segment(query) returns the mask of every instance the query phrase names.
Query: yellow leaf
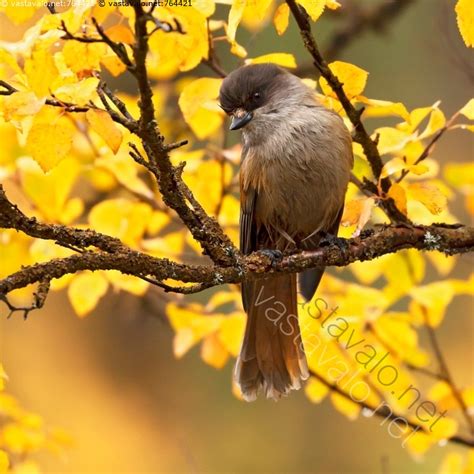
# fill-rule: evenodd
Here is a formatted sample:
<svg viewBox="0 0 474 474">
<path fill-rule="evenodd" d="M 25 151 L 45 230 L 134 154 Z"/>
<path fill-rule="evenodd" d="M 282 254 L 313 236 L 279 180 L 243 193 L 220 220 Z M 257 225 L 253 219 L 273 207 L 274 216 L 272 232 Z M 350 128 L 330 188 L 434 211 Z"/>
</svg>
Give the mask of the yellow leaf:
<svg viewBox="0 0 474 474">
<path fill-rule="evenodd" d="M 233 313 L 224 318 L 218 333 L 218 338 L 227 351 L 235 357 L 237 356 L 240 350 L 245 328 L 245 318 L 243 313 Z"/>
<path fill-rule="evenodd" d="M 14 73 L 21 75 L 22 74 L 22 70 L 18 65 L 15 55 L 14 55 L 2 47 L 0 47 L 0 78 L 6 80 Z"/>
<path fill-rule="evenodd" d="M 376 281 L 383 273 L 388 264 L 389 256 L 385 255 L 386 256 L 379 257 L 372 260 L 361 262 L 362 261 L 353 262 L 349 267 L 359 281 L 365 285 L 369 285 Z"/>
<path fill-rule="evenodd" d="M 78 105 L 85 105 L 97 97 L 96 90 L 100 80 L 94 77 L 90 77 L 78 82 L 61 86 L 54 90 L 55 97 L 62 101 L 72 103 Z"/>
<path fill-rule="evenodd" d="M 94 309 L 98 303 L 100 299 L 104 296 L 107 291 L 108 285 L 107 279 L 100 273 L 96 272 L 85 272 L 75 276 L 68 288 L 68 297 L 76 313 L 80 317 L 84 317 Z"/>
<path fill-rule="evenodd" d="M 472 99 L 470 99 L 468 103 L 460 110 L 460 113 L 466 117 L 470 120 L 474 120 L 474 98 Z"/>
<path fill-rule="evenodd" d="M 223 116 L 217 104 L 217 99 L 222 81 L 222 79 L 206 78 L 200 78 L 185 86 L 179 98 L 179 104 L 185 120 L 199 139 L 204 139 L 213 133 L 221 127 L 223 120 Z"/>
<path fill-rule="evenodd" d="M 148 204 L 137 202 L 132 202 L 126 199 L 111 199 L 103 201 L 93 207 L 89 214 L 89 224 L 96 230 L 100 232 L 120 238 L 125 243 L 132 246 L 138 246 L 146 229 L 152 210 Z"/>
<path fill-rule="evenodd" d="M 447 181 L 452 185 L 456 187 L 460 188 L 464 186 L 474 186 L 474 162 L 466 162 L 462 163 L 449 163 L 445 165 L 444 172 L 444 176 Z"/>
<path fill-rule="evenodd" d="M 66 41 L 63 50 L 64 59 L 67 66 L 73 71 L 77 73 L 80 72 L 85 71 L 100 70 L 100 63 L 107 50 L 107 45 L 100 43 L 85 43 L 73 41 Z"/>
<path fill-rule="evenodd" d="M 137 296 L 143 296 L 146 292 L 150 284 L 147 282 L 139 278 L 133 276 L 120 273 L 119 271 L 112 270 L 106 272 L 106 277 L 112 285 L 116 290 L 122 290 L 130 293 Z"/>
<path fill-rule="evenodd" d="M 446 196 L 434 185 L 424 182 L 416 182 L 414 183 L 410 183 L 407 187 L 407 194 L 409 198 L 420 202 L 433 214 L 439 214 L 446 208 L 447 202 Z"/>
<path fill-rule="evenodd" d="M 398 116 L 402 117 L 404 120 L 409 121 L 410 116 L 404 104 L 381 100 L 370 99 L 363 96 L 360 96 L 356 99 L 360 102 L 366 105 L 364 112 L 364 118 L 375 117 Z"/>
<path fill-rule="evenodd" d="M 368 76 L 368 72 L 352 64 L 340 61 L 335 61 L 328 66 L 338 79 L 343 85 L 343 88 L 348 98 L 350 99 L 361 94 L 365 87 Z M 321 78 L 319 83 L 324 94 L 327 96 L 336 98 L 337 97 L 325 79 Z"/>
<path fill-rule="evenodd" d="M 75 130 L 73 125 L 70 120 L 52 107 L 45 106 L 35 117 L 27 139 L 26 148 L 29 153 L 38 163 L 45 172 L 49 171 L 68 155 L 71 149 Z"/>
<path fill-rule="evenodd" d="M 5 371 L 2 364 L 0 364 L 0 391 L 4 390 L 5 384 L 5 380 L 9 379 L 8 378 L 8 376 Z M 0 467 L 1 465 L 1 458 L 0 460 Z M 1 473 L 1 468 L 0 471 Z"/>
<path fill-rule="evenodd" d="M 57 77 L 59 73 L 54 62 L 53 57 L 50 51 L 44 48 L 36 48 L 33 52 L 30 58 L 25 61 L 25 73 L 27 77 L 29 85 L 38 97 L 43 97 L 49 95 L 51 91 L 50 89 L 53 82 Z"/>
<path fill-rule="evenodd" d="M 174 303 L 167 304 L 167 315 L 171 325 L 176 333 L 173 343 L 173 349 L 176 357 L 181 357 L 192 347 L 199 341 L 205 337 L 217 331 L 223 319 L 223 316 L 217 316 L 203 315 L 203 309 L 201 305 L 197 304 L 190 304 L 185 307 L 182 307 Z"/>
<path fill-rule="evenodd" d="M 341 7 L 341 5 L 338 1 L 334 0 L 326 0 L 326 5 L 329 9 L 334 10 L 335 10 Z"/>
<path fill-rule="evenodd" d="M 446 121 L 445 117 L 442 111 L 435 107 L 431 113 L 429 121 L 427 126 L 425 130 L 419 135 L 418 139 L 424 139 L 432 135 L 441 129 L 445 125 Z"/>
<path fill-rule="evenodd" d="M 229 355 L 228 351 L 224 348 L 222 344 L 219 340 L 215 333 L 205 338 L 201 346 L 201 357 L 203 361 L 215 368 L 219 369 L 223 367 L 226 363 L 228 359 Z"/>
<path fill-rule="evenodd" d="M 15 118 L 22 118 L 25 116 L 33 116 L 42 108 L 45 102 L 45 98 L 38 99 L 34 92 L 28 91 L 20 91 L 7 96 L 5 96 L 3 100 L 3 110 L 5 121 L 9 121 Z"/>
<path fill-rule="evenodd" d="M 474 409 L 474 387 L 469 387 L 471 388 L 464 389 L 461 394 L 464 402 L 468 408 L 469 408 L 471 412 L 473 407 Z"/>
<path fill-rule="evenodd" d="M 197 343 L 198 339 L 195 338 L 192 330 L 188 328 L 184 328 L 186 329 L 179 330 L 176 334 L 173 341 L 173 350 L 175 357 L 179 358 L 183 356 L 192 347 Z"/>
<path fill-rule="evenodd" d="M 0 450 L 0 474 L 3 474 L 8 472 L 9 465 L 9 461 L 8 456 L 6 452 L 2 450 Z"/>
<path fill-rule="evenodd" d="M 458 422 L 452 418 L 446 418 L 441 418 L 432 429 L 432 436 L 437 440 L 446 440 L 450 438 L 455 435 L 458 430 Z"/>
<path fill-rule="evenodd" d="M 93 109 L 89 109 L 86 114 L 87 120 L 92 128 L 107 144 L 116 155 L 121 145 L 123 136 L 121 131 L 117 126 L 108 113 L 109 112 Z"/>
<path fill-rule="evenodd" d="M 360 405 L 334 391 L 331 395 L 331 400 L 335 408 L 349 419 L 354 421 L 358 416 L 361 410 Z"/>
<path fill-rule="evenodd" d="M 245 28 L 251 31 L 257 31 L 261 29 L 264 24 L 266 24 L 271 12 L 269 7 L 273 4 L 273 0 L 247 0 L 242 19 L 241 23 L 245 26 Z"/>
<path fill-rule="evenodd" d="M 207 160 L 199 163 L 198 169 L 192 170 L 190 166 L 189 173 L 184 173 L 184 180 L 190 187 L 196 198 L 206 210 L 212 213 L 215 209 L 221 197 L 221 190 L 219 185 L 222 175 L 222 168 L 224 171 L 224 182 L 227 183 L 231 180 L 232 174 L 232 169 L 229 163 L 225 164 L 223 169 L 216 160 Z M 209 186 L 209 183 L 216 183 L 212 186 Z"/>
<path fill-rule="evenodd" d="M 474 11 L 473 6 L 471 0 L 458 0 L 455 9 L 457 16 L 457 22 L 459 30 L 466 46 L 470 47 L 474 47 Z"/>
<path fill-rule="evenodd" d="M 24 23 L 30 19 L 34 14 L 38 8 L 37 6 L 28 6 L 28 4 L 25 4 L 20 7 L 16 6 L 13 2 L 7 2 L 4 4 L 4 9 L 6 16 L 16 24 Z"/>
<path fill-rule="evenodd" d="M 316 378 L 312 376 L 305 387 L 305 392 L 310 401 L 314 403 L 319 403 L 326 397 L 329 392 L 329 388 L 323 383 Z"/>
<path fill-rule="evenodd" d="M 405 191 L 403 187 L 397 183 L 393 183 L 388 192 L 388 197 L 392 198 L 395 202 L 396 206 L 403 214 L 407 215 L 407 200 Z"/>
<path fill-rule="evenodd" d="M 465 196 L 465 204 L 466 208 L 471 215 L 474 215 L 474 193 L 471 193 Z"/>
<path fill-rule="evenodd" d="M 312 21 L 316 21 L 322 14 L 326 5 L 326 0 L 296 0 L 306 11 L 311 18 Z"/>
<path fill-rule="evenodd" d="M 374 207 L 375 201 L 373 198 L 362 198 L 362 199 L 350 201 L 345 207 L 343 216 L 341 221 L 343 226 L 348 226 L 357 224 L 357 228 L 355 234 L 358 235 L 370 218 L 373 207 Z"/>
<path fill-rule="evenodd" d="M 135 39 L 134 35 L 128 26 L 122 23 L 123 24 L 117 24 L 109 28 L 105 31 L 111 40 L 116 42 L 130 44 L 130 45 L 134 43 Z"/>
<path fill-rule="evenodd" d="M 239 303 L 241 296 L 235 291 L 231 291 L 225 290 L 223 291 L 219 291 L 213 294 L 209 300 L 206 305 L 206 311 L 210 312 L 214 312 L 218 308 L 223 305 L 226 305 L 232 303 Z"/>
<path fill-rule="evenodd" d="M 126 71 L 126 67 L 121 60 L 117 57 L 115 53 L 109 53 L 101 58 L 101 63 L 115 78 Z"/>
<path fill-rule="evenodd" d="M 213 0 L 198 0 L 197 2 L 193 2 L 193 7 L 201 13 L 207 18 L 214 14 L 215 8 L 215 1 Z"/>
<path fill-rule="evenodd" d="M 247 0 L 234 0 L 232 4 L 231 8 L 229 12 L 227 32 L 227 36 L 231 42 L 234 42 L 236 37 L 236 31 L 239 24 L 242 18 L 246 4 L 247 4 Z"/>
<path fill-rule="evenodd" d="M 296 61 L 293 55 L 288 53 L 273 53 L 246 60 L 246 64 L 253 64 L 272 63 L 277 64 L 284 67 L 291 68 L 296 68 L 297 66 Z"/>
<path fill-rule="evenodd" d="M 189 232 L 182 232 L 178 231 L 176 232 L 169 233 L 162 237 L 157 237 L 150 239 L 146 239 L 141 242 L 142 247 L 152 255 L 159 258 L 172 258 L 178 261 L 183 251 L 185 236 L 191 235 Z M 190 239 L 194 240 L 191 236 Z"/>
<path fill-rule="evenodd" d="M 395 173 L 405 170 L 409 171 L 417 175 L 425 174 L 430 169 L 423 163 L 411 165 L 407 163 L 402 158 L 396 157 L 385 163 L 385 164 L 382 170 L 380 178 L 382 179 Z"/>
<path fill-rule="evenodd" d="M 155 235 L 162 231 L 170 222 L 171 220 L 170 216 L 164 212 L 160 211 L 155 211 L 152 215 L 148 222 L 147 232 L 151 235 Z"/>
<path fill-rule="evenodd" d="M 240 58 L 245 58 L 247 55 L 248 54 L 245 48 L 239 44 L 235 41 L 234 41 L 232 42 L 231 43 L 231 53 L 239 57 Z"/>
<path fill-rule="evenodd" d="M 433 327 L 438 327 L 444 316 L 447 307 L 454 297 L 454 289 L 451 281 L 442 281 L 428 284 L 423 286 L 415 287 L 409 292 L 413 300 L 410 306 L 410 312 L 414 312 L 415 316 L 418 314 L 419 323 L 424 324 L 426 323 Z"/>
<path fill-rule="evenodd" d="M 433 251 L 426 253 L 426 255 L 441 276 L 446 276 L 449 274 L 456 264 L 457 260 L 457 256 L 449 256 L 441 252 Z"/>
<path fill-rule="evenodd" d="M 433 437 L 426 434 L 420 430 L 420 431 L 413 432 L 407 435 L 404 442 L 410 453 L 417 459 L 421 459 L 424 454 L 437 442 Z"/>
<path fill-rule="evenodd" d="M 388 153 L 396 152 L 402 150 L 406 145 L 409 141 L 413 139 L 413 135 L 401 130 L 395 128 L 389 127 L 382 127 L 375 130 L 375 134 L 379 136 L 378 145 L 378 149 L 382 155 Z"/>
<path fill-rule="evenodd" d="M 405 132 L 409 134 L 415 131 L 423 120 L 436 108 L 438 108 L 440 101 L 438 101 L 431 106 L 427 107 L 423 107 L 414 109 L 410 112 L 410 116 L 408 121 L 397 124 L 396 128 Z"/>
<path fill-rule="evenodd" d="M 97 2 L 94 6 L 91 11 L 91 17 L 95 18 L 98 22 L 100 24 L 101 24 L 106 20 L 108 16 L 116 12 L 117 8 L 117 7 L 110 4 L 106 2 L 103 6 Z"/>
<path fill-rule="evenodd" d="M 289 22 L 289 13 L 290 13 L 288 5 L 289 4 L 283 3 L 276 9 L 273 19 L 273 23 L 278 35 L 283 35 L 287 29 Z"/>
<path fill-rule="evenodd" d="M 408 314 L 398 313 L 387 313 L 375 321 L 374 325 L 377 335 L 385 345 L 389 347 L 392 352 L 401 359 L 417 367 L 425 367 L 429 362 L 429 357 L 425 352 L 418 348 L 418 333 L 413 329 L 411 321 Z"/>
<path fill-rule="evenodd" d="M 447 382 L 443 381 L 438 381 L 431 387 L 428 393 L 428 399 L 435 403 L 439 411 L 455 409 L 459 407 L 458 402 L 456 398 L 453 394 L 452 390 L 450 386 Z"/>
<path fill-rule="evenodd" d="M 139 176 L 139 166 L 132 160 L 130 158 L 126 152 L 120 152 L 115 156 L 109 153 L 95 160 L 95 164 L 96 166 L 92 172 L 103 171 L 109 173 L 120 183 L 127 189 L 151 199 L 154 195 L 150 188 Z M 107 190 L 107 179 L 103 176 L 99 176 L 99 179 L 105 180 L 105 187 Z"/>
<path fill-rule="evenodd" d="M 209 44 L 206 18 L 201 12 L 194 8 L 189 8 L 177 7 L 170 9 L 158 9 L 159 19 L 174 24 L 174 19 L 178 20 L 185 34 L 165 32 L 160 30 L 156 31 L 150 38 L 150 50 L 151 54 L 150 67 L 150 71 L 152 75 L 168 74 L 168 76 L 179 71 L 187 71 L 195 67 L 200 63 L 202 59 L 208 57 Z"/>
<path fill-rule="evenodd" d="M 463 468 L 463 459 L 460 453 L 455 452 L 451 452 L 446 454 L 440 467 L 438 474 L 462 474 L 465 472 Z"/>
</svg>

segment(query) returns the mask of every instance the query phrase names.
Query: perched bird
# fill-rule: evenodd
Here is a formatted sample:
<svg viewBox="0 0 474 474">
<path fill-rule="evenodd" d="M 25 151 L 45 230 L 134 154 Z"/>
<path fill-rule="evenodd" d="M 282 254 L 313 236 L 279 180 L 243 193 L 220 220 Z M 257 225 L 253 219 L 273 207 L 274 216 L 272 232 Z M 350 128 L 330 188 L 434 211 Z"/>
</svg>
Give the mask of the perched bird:
<svg viewBox="0 0 474 474">
<path fill-rule="evenodd" d="M 240 173 L 240 248 L 245 255 L 258 250 L 268 250 L 276 253 L 299 249 L 317 248 L 323 235 L 336 235 L 342 215 L 345 195 L 353 162 L 350 134 L 339 115 L 318 103 L 314 92 L 297 77 L 273 64 L 257 64 L 240 67 L 225 78 L 221 87 L 219 97 L 221 107 L 231 118 L 230 130 L 242 129 L 243 146 Z M 269 398 L 278 399 L 293 389 L 298 389 L 309 374 L 297 316 L 297 289 L 296 274 L 273 274 L 267 278 L 244 282 L 242 286 L 243 305 L 248 316 L 243 344 L 235 368 L 235 379 L 245 399 L 252 402 L 261 390 Z M 306 270 L 299 275 L 300 291 L 306 299 L 311 299 L 321 279 L 324 268 Z"/>
</svg>

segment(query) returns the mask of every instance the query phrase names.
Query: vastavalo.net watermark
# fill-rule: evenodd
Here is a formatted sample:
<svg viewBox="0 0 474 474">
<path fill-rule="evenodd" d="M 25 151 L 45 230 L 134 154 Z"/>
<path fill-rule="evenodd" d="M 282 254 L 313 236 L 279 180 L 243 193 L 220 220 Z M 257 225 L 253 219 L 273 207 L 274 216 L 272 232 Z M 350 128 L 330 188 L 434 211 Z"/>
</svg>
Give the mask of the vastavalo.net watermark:
<svg viewBox="0 0 474 474">
<path fill-rule="evenodd" d="M 410 383 L 401 391 L 396 383 L 400 375 L 396 366 L 390 363 L 390 351 L 379 351 L 349 323 L 348 319 L 337 315 L 338 307 L 330 308 L 326 300 L 317 298 L 308 303 L 300 304 L 300 312 L 305 312 L 309 317 L 305 321 L 318 320 L 322 332 L 307 331 L 305 326 L 301 327 L 302 333 L 309 334 L 305 339 L 304 350 L 313 371 L 323 370 L 331 378 L 330 383 L 348 395 L 353 402 L 365 406 L 364 414 L 371 417 L 376 413 L 384 417 L 380 425 L 386 425 L 388 433 L 395 438 L 404 438 L 402 444 L 403 448 L 412 436 L 417 432 L 433 433 L 440 420 L 446 416 L 447 410 L 439 411 L 434 402 L 422 398 L 420 390 Z M 290 320 L 297 319 L 297 315 L 290 314 L 284 303 L 278 299 L 278 295 L 263 298 L 264 286 L 261 286 L 255 300 L 255 306 L 266 305 L 265 316 L 286 336 L 292 336 L 295 326 Z M 379 405 L 368 410 L 365 402 L 371 395 L 374 389 L 361 377 L 372 377 L 397 401 L 404 404 L 413 414 L 411 423 L 406 417 L 395 415 L 390 405 L 384 399 Z M 356 370 L 342 357 L 328 353 L 329 343 L 335 341 L 359 366 Z M 295 334 L 295 344 L 303 344 L 299 334 Z M 409 431 L 408 437 L 403 435 Z"/>
</svg>

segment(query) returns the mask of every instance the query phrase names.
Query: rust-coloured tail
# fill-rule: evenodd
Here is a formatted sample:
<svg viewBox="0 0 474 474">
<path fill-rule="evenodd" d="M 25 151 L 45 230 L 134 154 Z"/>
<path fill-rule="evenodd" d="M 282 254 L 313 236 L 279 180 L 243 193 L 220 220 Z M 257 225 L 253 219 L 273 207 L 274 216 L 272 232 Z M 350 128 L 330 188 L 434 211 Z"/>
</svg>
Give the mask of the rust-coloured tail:
<svg viewBox="0 0 474 474">
<path fill-rule="evenodd" d="M 296 275 L 278 275 L 253 282 L 251 288 L 246 289 L 248 299 L 247 304 L 247 312 L 248 316 L 245 334 L 240 354 L 235 367 L 235 379 L 241 390 L 245 400 L 250 401 L 255 400 L 261 388 L 267 398 L 279 399 L 283 395 L 287 395 L 290 390 L 300 388 L 302 381 L 308 378 L 309 374 L 298 322 L 296 280 Z"/>
</svg>

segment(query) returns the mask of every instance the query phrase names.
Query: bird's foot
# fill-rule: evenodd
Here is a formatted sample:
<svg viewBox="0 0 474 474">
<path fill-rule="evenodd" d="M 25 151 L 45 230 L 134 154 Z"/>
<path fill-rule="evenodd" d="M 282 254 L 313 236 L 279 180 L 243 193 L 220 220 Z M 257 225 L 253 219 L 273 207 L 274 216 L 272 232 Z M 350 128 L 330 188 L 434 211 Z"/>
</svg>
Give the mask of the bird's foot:
<svg viewBox="0 0 474 474">
<path fill-rule="evenodd" d="M 326 233 L 321 239 L 318 246 L 322 247 L 334 245 L 338 247 L 341 251 L 343 251 L 347 250 L 348 246 L 347 241 L 332 234 Z"/>
<path fill-rule="evenodd" d="M 271 249 L 262 249 L 260 252 L 264 255 L 270 259 L 272 267 L 274 267 L 281 261 L 283 257 L 283 253 L 279 250 Z"/>
</svg>

